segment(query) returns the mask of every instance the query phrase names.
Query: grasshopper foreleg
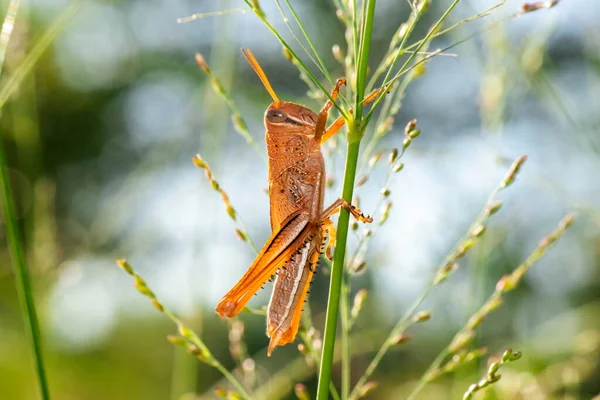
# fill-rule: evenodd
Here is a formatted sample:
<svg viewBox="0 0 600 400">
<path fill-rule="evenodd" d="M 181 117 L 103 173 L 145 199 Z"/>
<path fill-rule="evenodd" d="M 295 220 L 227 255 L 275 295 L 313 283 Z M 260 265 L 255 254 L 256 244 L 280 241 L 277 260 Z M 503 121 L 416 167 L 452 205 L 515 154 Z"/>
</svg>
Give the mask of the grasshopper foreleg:
<svg viewBox="0 0 600 400">
<path fill-rule="evenodd" d="M 315 140 L 320 143 L 322 142 L 322 137 L 326 130 L 326 124 L 329 112 L 334 103 L 330 100 L 328 100 L 320 111 L 317 120 L 315 130 Z M 331 93 L 331 99 L 336 100 L 339 93 L 340 87 L 346 84 L 346 78 L 339 78 L 337 81 L 335 86 Z"/>
<path fill-rule="evenodd" d="M 321 144 L 325 143 L 328 139 L 332 137 L 345 123 L 344 117 L 340 116 L 325 130 L 321 137 Z M 363 105 L 367 104 L 375 100 L 375 99 L 380 92 L 380 90 L 375 90 L 366 97 L 363 101 Z M 351 108 L 350 112 L 352 115 L 353 111 Z"/>
<path fill-rule="evenodd" d="M 332 220 L 328 217 L 323 219 L 322 230 L 324 231 L 323 234 L 325 237 L 325 231 L 327 232 L 328 242 L 325 254 L 327 258 L 331 261 L 333 257 L 331 250 L 336 244 L 336 229 L 334 224 Z"/>
</svg>

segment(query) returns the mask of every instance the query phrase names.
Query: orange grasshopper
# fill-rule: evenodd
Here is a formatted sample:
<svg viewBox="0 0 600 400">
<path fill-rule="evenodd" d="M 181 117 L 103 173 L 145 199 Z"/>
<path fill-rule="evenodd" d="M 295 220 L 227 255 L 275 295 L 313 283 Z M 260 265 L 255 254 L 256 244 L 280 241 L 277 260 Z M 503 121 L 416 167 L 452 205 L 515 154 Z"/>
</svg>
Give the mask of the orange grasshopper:
<svg viewBox="0 0 600 400">
<path fill-rule="evenodd" d="M 326 177 L 321 145 L 339 130 L 344 125 L 344 119 L 340 117 L 326 130 L 326 124 L 329 111 L 333 104 L 329 99 L 318 114 L 301 105 L 279 100 L 261 67 L 249 49 L 242 52 L 263 83 L 273 100 L 265 112 L 266 141 L 268 156 L 268 170 L 270 209 L 271 235 L 248 270 L 240 280 L 222 299 L 215 309 L 220 316 L 232 317 L 239 313 L 250 299 L 272 275 L 278 272 L 267 313 L 267 336 L 271 338 L 268 350 L 269 357 L 276 346 L 293 342 L 298 331 L 302 309 L 328 232 L 330 238 L 326 254 L 331 260 L 331 249 L 335 244 L 335 229 L 330 217 L 344 207 L 357 219 L 364 222 L 372 222 L 372 218 L 363 216 L 360 210 L 340 198 L 327 208 L 323 208 Z M 342 78 L 337 81 L 330 98 L 336 100 L 341 86 L 347 82 Z M 370 101 L 375 96 L 370 96 L 364 102 Z"/>
</svg>

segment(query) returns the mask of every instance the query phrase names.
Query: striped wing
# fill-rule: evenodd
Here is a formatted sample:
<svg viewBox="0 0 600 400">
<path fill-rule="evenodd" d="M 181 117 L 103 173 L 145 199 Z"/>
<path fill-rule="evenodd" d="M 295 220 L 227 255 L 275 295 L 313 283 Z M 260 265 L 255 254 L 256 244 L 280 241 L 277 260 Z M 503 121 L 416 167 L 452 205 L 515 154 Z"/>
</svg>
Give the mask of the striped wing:
<svg viewBox="0 0 600 400">
<path fill-rule="evenodd" d="M 219 315 L 229 317 L 235 316 L 266 281 L 282 266 L 290 259 L 307 240 L 314 228 L 309 222 L 309 215 L 305 212 L 296 211 L 287 218 L 281 225 L 280 229 L 276 230 L 267 241 L 254 261 L 247 271 L 237 284 L 225 295 L 217 306 L 216 310 Z"/>
</svg>

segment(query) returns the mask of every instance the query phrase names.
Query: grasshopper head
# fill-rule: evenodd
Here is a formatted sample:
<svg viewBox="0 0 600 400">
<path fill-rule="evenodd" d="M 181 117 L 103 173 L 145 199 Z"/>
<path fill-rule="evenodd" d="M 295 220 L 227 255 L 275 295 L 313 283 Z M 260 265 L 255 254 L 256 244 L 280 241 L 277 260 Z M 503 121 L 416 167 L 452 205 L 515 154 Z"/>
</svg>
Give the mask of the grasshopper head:
<svg viewBox="0 0 600 400">
<path fill-rule="evenodd" d="M 266 110 L 264 120 L 266 129 L 269 133 L 276 134 L 278 133 L 283 134 L 298 133 L 310 135 L 314 133 L 318 115 L 308 108 L 298 104 L 290 102 L 281 102 L 277 101 L 272 103 Z"/>
</svg>

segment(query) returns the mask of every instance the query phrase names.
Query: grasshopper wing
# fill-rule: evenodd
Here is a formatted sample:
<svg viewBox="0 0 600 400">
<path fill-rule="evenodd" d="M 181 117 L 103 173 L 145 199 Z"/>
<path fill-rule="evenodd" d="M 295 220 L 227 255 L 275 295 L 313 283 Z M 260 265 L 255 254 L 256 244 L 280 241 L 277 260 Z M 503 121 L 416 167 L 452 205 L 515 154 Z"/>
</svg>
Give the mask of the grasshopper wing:
<svg viewBox="0 0 600 400">
<path fill-rule="evenodd" d="M 247 271 L 237 284 L 225 295 L 217 306 L 216 310 L 219 315 L 229 317 L 235 316 L 266 281 L 287 261 L 292 257 L 305 242 L 312 231 L 308 212 L 297 211 L 292 214 L 281 224 L 281 228 L 274 232 L 267 241 L 254 261 Z"/>
</svg>

